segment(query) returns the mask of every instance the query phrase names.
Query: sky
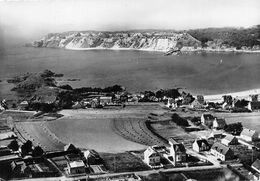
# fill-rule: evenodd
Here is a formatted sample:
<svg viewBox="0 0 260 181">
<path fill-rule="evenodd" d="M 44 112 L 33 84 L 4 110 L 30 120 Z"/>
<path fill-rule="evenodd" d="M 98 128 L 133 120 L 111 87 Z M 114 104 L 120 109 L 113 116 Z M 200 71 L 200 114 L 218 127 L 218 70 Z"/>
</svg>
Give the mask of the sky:
<svg viewBox="0 0 260 181">
<path fill-rule="evenodd" d="M 61 32 L 75 30 L 118 30 L 141 29 L 173 29 L 177 30 L 201 28 L 212 27 L 249 27 L 260 23 L 260 0 L 37 0 L 0 0 L 0 36 L 14 35 L 28 37 L 33 37 L 52 32 Z"/>
</svg>

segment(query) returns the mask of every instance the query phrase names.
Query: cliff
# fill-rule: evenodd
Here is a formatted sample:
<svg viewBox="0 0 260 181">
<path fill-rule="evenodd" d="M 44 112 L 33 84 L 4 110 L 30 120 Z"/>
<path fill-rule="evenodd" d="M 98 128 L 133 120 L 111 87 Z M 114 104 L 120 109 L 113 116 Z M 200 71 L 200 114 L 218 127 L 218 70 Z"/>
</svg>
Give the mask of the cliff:
<svg viewBox="0 0 260 181">
<path fill-rule="evenodd" d="M 221 51 L 256 52 L 260 52 L 260 25 L 249 28 L 215 28 L 191 30 L 184 32 L 180 32 L 161 30 L 151 31 L 147 30 L 139 31 L 104 32 L 92 31 L 78 31 L 59 33 L 52 33 L 47 35 L 41 39 L 30 44 L 30 46 L 37 47 L 44 47 L 59 48 L 79 50 L 92 49 L 130 49 L 152 51 L 159 51 L 166 52 L 167 55 L 177 51 Z"/>
<path fill-rule="evenodd" d="M 165 52 L 171 49 L 180 49 L 201 47 L 201 42 L 191 36 L 187 33 L 163 32 L 100 32 L 65 32 L 67 33 L 53 34 L 49 34 L 41 39 L 32 43 L 32 46 L 37 47 L 50 47 L 54 48 L 77 49 L 88 49 L 92 48 L 101 49 L 132 49 L 152 51 L 161 51 Z"/>
</svg>

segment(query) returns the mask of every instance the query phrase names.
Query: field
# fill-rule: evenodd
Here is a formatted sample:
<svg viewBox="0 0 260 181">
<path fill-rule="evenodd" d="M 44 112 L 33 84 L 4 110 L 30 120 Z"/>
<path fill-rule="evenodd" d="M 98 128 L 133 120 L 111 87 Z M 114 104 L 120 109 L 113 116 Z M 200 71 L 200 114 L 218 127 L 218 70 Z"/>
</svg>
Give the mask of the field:
<svg viewBox="0 0 260 181">
<path fill-rule="evenodd" d="M 140 104 L 136 105 L 128 105 L 122 109 L 106 109 L 66 110 L 59 112 L 65 116 L 54 121 L 46 122 L 47 128 L 65 143 L 72 143 L 81 148 L 89 148 L 101 152 L 109 152 L 111 153 L 145 149 L 149 145 L 160 143 L 160 139 L 156 137 L 145 127 L 144 122 L 147 118 L 148 114 L 151 112 L 158 114 L 165 112 L 159 104 Z"/>
<path fill-rule="evenodd" d="M 150 169 L 142 160 L 131 154 L 127 152 L 123 152 L 125 153 L 109 154 L 110 153 L 101 154 L 101 156 L 103 159 L 105 163 L 105 165 L 108 169 L 109 170 L 114 172 L 118 172 L 135 171 L 148 170 Z"/>
<path fill-rule="evenodd" d="M 21 123 L 16 123 L 16 129 L 19 131 L 20 135 L 19 134 L 20 139 L 24 141 L 24 142 L 27 140 L 31 140 L 33 143 L 33 145 L 38 145 L 42 147 L 42 149 L 46 151 L 50 151 L 63 150 L 63 148 L 65 144 L 61 142 L 58 138 L 45 127 L 44 122 L 19 122 Z"/>
</svg>

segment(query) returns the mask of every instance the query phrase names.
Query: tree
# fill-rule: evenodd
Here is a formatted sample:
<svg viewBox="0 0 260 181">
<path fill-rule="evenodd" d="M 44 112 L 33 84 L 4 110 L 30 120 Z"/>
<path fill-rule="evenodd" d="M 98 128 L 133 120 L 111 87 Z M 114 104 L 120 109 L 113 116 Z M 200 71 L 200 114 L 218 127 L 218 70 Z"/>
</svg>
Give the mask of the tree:
<svg viewBox="0 0 260 181">
<path fill-rule="evenodd" d="M 11 141 L 11 142 L 8 146 L 8 148 L 12 149 L 14 151 L 18 151 L 19 147 L 19 145 L 17 141 L 15 140 Z"/>
<path fill-rule="evenodd" d="M 189 126 L 189 124 L 187 120 L 179 116 L 178 114 L 174 113 L 171 117 L 173 122 L 174 122 L 179 126 L 184 126 L 185 127 Z"/>
<path fill-rule="evenodd" d="M 248 105 L 248 101 L 247 101 L 244 99 L 240 100 L 239 100 L 235 103 L 235 107 L 239 108 L 243 108 L 247 106 Z"/>
<path fill-rule="evenodd" d="M 36 146 L 32 152 L 32 156 L 34 157 L 38 157 L 43 155 L 44 151 L 43 150 L 40 146 Z"/>
<path fill-rule="evenodd" d="M 26 155 L 30 152 L 32 151 L 32 142 L 30 140 L 26 140 L 28 141 L 22 145 L 21 148 L 22 155 Z"/>
<path fill-rule="evenodd" d="M 235 135 L 240 135 L 241 131 L 242 133 L 243 127 L 241 122 L 238 122 L 236 123 L 229 124 L 225 126 L 224 130 L 229 133 Z"/>
</svg>

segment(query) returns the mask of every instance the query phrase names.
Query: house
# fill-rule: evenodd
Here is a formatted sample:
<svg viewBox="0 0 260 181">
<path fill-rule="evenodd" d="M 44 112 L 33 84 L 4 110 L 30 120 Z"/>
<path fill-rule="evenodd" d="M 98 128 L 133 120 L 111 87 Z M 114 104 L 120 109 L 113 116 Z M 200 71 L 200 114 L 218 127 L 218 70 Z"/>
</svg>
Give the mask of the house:
<svg viewBox="0 0 260 181">
<path fill-rule="evenodd" d="M 12 173 L 15 174 L 19 174 L 24 173 L 25 169 L 26 169 L 26 165 L 24 161 L 22 160 L 15 160 L 13 161 L 12 161 L 10 165 L 12 170 Z"/>
<path fill-rule="evenodd" d="M 210 146 L 207 141 L 206 139 L 200 139 L 198 140 L 196 139 L 193 144 L 193 146 L 192 144 L 193 150 L 198 151 L 196 152 L 208 151 L 210 150 Z"/>
<path fill-rule="evenodd" d="M 89 166 L 90 165 L 98 165 L 103 164 L 103 161 L 99 154 L 94 150 L 84 150 L 83 152 L 82 150 L 85 160 L 86 158 L 86 160 Z"/>
<path fill-rule="evenodd" d="M 169 157 L 169 158 L 174 164 L 184 162 L 186 161 L 186 150 L 183 144 L 179 143 L 178 143 L 172 138 L 171 137 L 168 141 L 170 146 L 168 147 L 170 148 L 168 148 L 170 152 Z"/>
<path fill-rule="evenodd" d="M 213 122 L 215 118 L 215 117 L 210 114 L 202 114 L 201 118 L 201 122 L 204 126 L 205 125 L 209 127 L 212 127 L 213 126 Z"/>
<path fill-rule="evenodd" d="M 103 106 L 108 105 L 113 103 L 112 98 L 112 96 L 101 96 L 100 99 L 100 104 Z"/>
<path fill-rule="evenodd" d="M 218 139 L 222 139 L 223 137 L 223 131 L 221 130 L 212 130 L 208 137 L 209 140 L 209 138 Z"/>
<path fill-rule="evenodd" d="M 238 144 L 238 139 L 234 136 L 230 134 L 227 134 L 221 141 L 221 143 L 227 146 L 231 145 L 235 145 Z"/>
<path fill-rule="evenodd" d="M 173 109 L 178 107 L 177 104 L 174 99 L 170 98 L 169 97 L 166 105 L 166 107 L 170 108 L 174 108 Z"/>
<path fill-rule="evenodd" d="M 144 162 L 148 165 L 152 167 L 156 166 L 160 166 L 161 158 L 158 152 L 155 151 L 152 147 L 148 147 L 144 152 Z"/>
<path fill-rule="evenodd" d="M 225 119 L 215 118 L 213 122 L 213 128 L 216 129 L 224 129 L 224 128 L 226 125 Z"/>
<path fill-rule="evenodd" d="M 259 133 L 254 130 L 248 129 L 249 128 L 244 128 L 240 135 L 240 137 L 246 141 L 250 141 L 249 142 L 258 140 L 259 134 Z"/>
<path fill-rule="evenodd" d="M 228 160 L 233 159 L 234 155 L 233 151 L 227 146 L 221 143 L 217 142 L 215 142 L 211 148 L 210 152 L 216 157 L 221 160 L 224 161 Z"/>
<path fill-rule="evenodd" d="M 82 160 L 79 160 L 70 162 L 67 163 L 67 167 L 66 169 L 67 173 L 71 175 L 80 174 L 84 174 L 86 173 L 85 169 L 86 170 L 84 162 Z"/>
<path fill-rule="evenodd" d="M 202 104 L 196 99 L 190 104 L 191 108 L 197 109 L 201 109 L 204 108 L 203 104 Z"/>
<path fill-rule="evenodd" d="M 252 168 L 254 172 L 253 171 L 254 178 L 255 179 L 253 180 L 260 181 L 260 160 L 258 159 L 254 160 L 256 161 L 251 165 L 251 169 Z"/>
<path fill-rule="evenodd" d="M 24 110 L 28 107 L 29 104 L 28 101 L 22 101 L 19 105 L 19 109 Z"/>
<path fill-rule="evenodd" d="M 68 144 L 64 146 L 64 151 L 75 150 L 76 150 L 76 147 L 72 144 Z"/>
</svg>

